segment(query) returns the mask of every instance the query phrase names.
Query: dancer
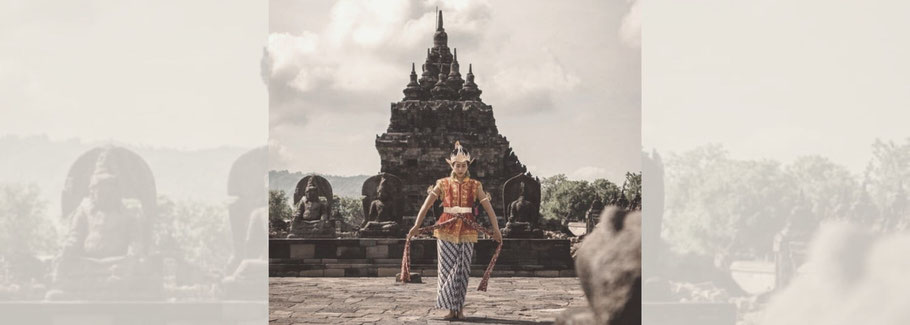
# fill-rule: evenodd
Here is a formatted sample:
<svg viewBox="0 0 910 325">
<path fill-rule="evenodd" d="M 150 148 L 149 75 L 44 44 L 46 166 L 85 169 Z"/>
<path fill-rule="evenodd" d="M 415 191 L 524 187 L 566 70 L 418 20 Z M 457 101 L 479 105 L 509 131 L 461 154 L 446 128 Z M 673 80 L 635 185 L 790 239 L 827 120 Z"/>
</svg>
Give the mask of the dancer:
<svg viewBox="0 0 910 325">
<path fill-rule="evenodd" d="M 419 234 L 423 231 L 433 230 L 433 236 L 437 238 L 438 266 L 438 275 L 436 308 L 444 308 L 449 310 L 446 320 L 465 319 L 463 311 L 474 247 L 478 239 L 478 230 L 489 234 L 500 244 L 477 290 L 485 291 L 488 278 L 501 246 L 502 238 L 494 212 L 490 202 L 490 195 L 484 192 L 482 185 L 479 181 L 470 178 L 468 167 L 474 160 L 457 141 L 455 148 L 447 162 L 452 168 L 451 176 L 437 180 L 435 186 L 428 191 L 428 195 L 419 212 L 415 224 L 408 233 L 408 239 Z M 420 228 L 428 210 L 437 199 L 441 199 L 444 211 L 434 226 Z M 489 231 L 479 226 L 475 221 L 472 206 L 475 201 L 479 201 L 489 217 L 493 230 Z M 406 248 L 403 264 L 402 281 L 408 281 L 408 253 Z"/>
</svg>

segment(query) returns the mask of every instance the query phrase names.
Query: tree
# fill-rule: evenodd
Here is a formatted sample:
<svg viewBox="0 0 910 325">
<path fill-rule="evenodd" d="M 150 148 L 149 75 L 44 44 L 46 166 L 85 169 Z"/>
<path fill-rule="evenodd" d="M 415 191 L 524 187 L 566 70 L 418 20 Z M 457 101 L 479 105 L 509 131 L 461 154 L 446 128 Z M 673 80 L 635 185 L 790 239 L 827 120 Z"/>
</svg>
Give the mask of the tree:
<svg viewBox="0 0 910 325">
<path fill-rule="evenodd" d="M 0 293 L 7 281 L 14 283 L 26 283 L 35 279 L 42 281 L 41 277 L 46 274 L 45 265 L 37 258 L 42 255 L 53 255 L 58 251 L 61 232 L 56 228 L 60 225 L 46 213 L 47 203 L 40 199 L 40 191 L 38 187 L 33 185 L 28 186 L 16 184 L 0 184 Z"/>
<path fill-rule="evenodd" d="M 334 209 L 339 213 L 345 222 L 355 227 L 359 227 L 364 220 L 362 200 L 358 198 L 346 197 L 340 197 L 336 195 L 335 198 L 335 205 Z"/>
<path fill-rule="evenodd" d="M 664 220 L 667 237 L 675 250 L 710 256 L 717 254 L 742 254 L 756 257 L 769 255 L 773 237 L 782 227 L 793 206 L 794 183 L 782 172 L 780 164 L 774 161 L 743 161 L 730 159 L 721 146 L 709 145 L 678 155 L 671 156 L 666 165 L 667 203 Z"/>
<path fill-rule="evenodd" d="M 47 203 L 40 199 L 40 190 L 34 185 L 27 186 L 15 184 L 0 184 L 0 230 L 0 255 L 21 254 L 31 255 L 48 254 L 52 253 L 57 249 L 58 233 L 54 223 L 48 216 L 46 210 Z"/>
<path fill-rule="evenodd" d="M 152 224 L 152 238 L 157 249 L 175 249 L 178 257 L 187 262 L 206 272 L 223 269 L 231 255 L 233 246 L 223 244 L 231 242 L 231 235 L 227 211 L 225 207 L 189 200 L 173 200 L 163 195 L 158 197 L 158 213 Z"/>
<path fill-rule="evenodd" d="M 288 231 L 288 224 L 292 218 L 293 210 L 289 202 L 289 200 L 285 192 L 281 190 L 269 190 L 269 208 L 270 232 L 284 232 Z"/>
<path fill-rule="evenodd" d="M 605 179 L 596 179 L 591 186 L 595 194 L 602 202 L 607 203 L 606 200 L 619 194 L 622 189 L 617 185 Z"/>
<path fill-rule="evenodd" d="M 585 214 L 596 194 L 595 189 L 586 181 L 569 180 L 562 174 L 543 179 L 542 184 L 541 212 L 544 218 L 551 219 L 557 219 L 568 218 L 571 220 L 577 220 L 583 218 Z"/>
<path fill-rule="evenodd" d="M 878 229 L 886 231 L 907 229 L 910 218 L 910 209 L 907 197 L 910 174 L 910 138 L 902 144 L 896 144 L 892 141 L 886 142 L 877 139 L 872 146 L 873 157 L 865 170 L 864 181 L 865 186 L 868 191 L 868 198 L 876 208 L 878 215 L 872 222 Z"/>
<path fill-rule="evenodd" d="M 796 199 L 804 201 L 795 204 L 807 204 L 811 212 L 811 223 L 817 224 L 826 219 L 836 219 L 857 221 L 851 211 L 855 204 L 860 199 L 862 189 L 854 176 L 845 167 L 835 164 L 828 159 L 820 156 L 805 156 L 799 158 L 793 163 L 785 168 L 786 176 L 791 179 L 795 187 Z"/>
</svg>

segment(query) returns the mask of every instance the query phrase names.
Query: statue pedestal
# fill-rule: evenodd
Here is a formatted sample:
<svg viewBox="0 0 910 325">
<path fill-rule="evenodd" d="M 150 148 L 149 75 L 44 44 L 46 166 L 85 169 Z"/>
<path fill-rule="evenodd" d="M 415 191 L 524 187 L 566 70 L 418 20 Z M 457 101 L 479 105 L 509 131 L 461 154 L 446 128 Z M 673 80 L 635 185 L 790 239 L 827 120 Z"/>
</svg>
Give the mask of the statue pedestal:
<svg viewBox="0 0 910 325">
<path fill-rule="evenodd" d="M 269 277 L 387 277 L 391 279 L 400 275 L 403 252 L 406 240 L 402 238 L 316 239 L 294 239 L 272 238 L 269 242 Z M 574 261 L 571 255 L 571 242 L 567 239 L 507 239 L 503 239 L 503 246 L 491 276 L 496 277 L 575 277 Z M 416 238 L 411 240 L 410 249 L 412 279 L 415 272 L 424 277 L 438 277 L 438 241 L 432 238 Z M 482 277 L 499 243 L 491 239 L 480 239 L 475 245 L 470 277 Z"/>
<path fill-rule="evenodd" d="M 370 221 L 364 227 L 360 229 L 359 236 L 361 238 L 399 238 L 403 236 L 402 228 L 396 223 L 393 221 L 382 222 Z"/>
<path fill-rule="evenodd" d="M 332 223 L 327 222 L 321 221 L 310 222 L 306 221 L 301 222 L 294 226 L 287 238 L 335 238 L 335 229 Z"/>
<path fill-rule="evenodd" d="M 154 300 L 163 298 L 164 283 L 160 271 L 162 267 L 162 262 L 160 258 L 151 257 L 140 260 L 139 258 L 123 256 L 104 258 L 94 258 L 71 256 L 66 256 L 59 261 L 55 270 L 54 281 L 44 298 L 49 301 L 70 300 L 116 300 L 120 299 L 137 300 Z"/>
<path fill-rule="evenodd" d="M 538 229 L 532 229 L 530 223 L 526 222 L 508 222 L 505 227 L 501 232 L 504 238 L 543 238 L 543 234 L 542 230 Z"/>
</svg>

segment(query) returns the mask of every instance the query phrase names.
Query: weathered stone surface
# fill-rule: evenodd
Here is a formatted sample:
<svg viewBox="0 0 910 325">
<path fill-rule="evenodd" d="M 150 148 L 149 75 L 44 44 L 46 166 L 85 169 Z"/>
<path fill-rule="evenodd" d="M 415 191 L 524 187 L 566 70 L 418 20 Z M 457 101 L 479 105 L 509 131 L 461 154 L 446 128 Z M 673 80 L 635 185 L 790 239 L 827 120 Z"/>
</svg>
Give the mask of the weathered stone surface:
<svg viewBox="0 0 910 325">
<path fill-rule="evenodd" d="M 592 233 L 587 235 L 578 251 L 576 262 L 576 270 L 595 318 L 598 324 L 641 324 L 641 215 L 639 211 L 631 212 L 611 206 L 603 212 L 600 222 Z"/>
<path fill-rule="evenodd" d="M 428 51 L 422 75 L 415 86 L 413 77 L 407 87 L 405 100 L 391 104 L 391 116 L 388 131 L 376 138 L 375 143 L 381 159 L 381 172 L 398 175 L 404 184 L 402 189 L 406 202 L 403 212 L 405 216 L 415 216 L 426 195 L 427 187 L 433 185 L 436 179 L 450 175 L 451 169 L 445 161 L 456 141 L 460 141 L 476 160 L 470 167 L 471 176 L 482 182 L 491 193 L 497 193 L 507 178 L 526 172 L 526 167 L 522 165 L 510 147 L 507 139 L 498 132 L 491 106 L 483 103 L 470 66 L 466 81 L 461 81 L 457 58 L 447 46 L 447 40 L 437 39 Z M 491 202 L 498 216 L 503 216 L 501 197 L 494 195 Z M 463 85 L 461 89 L 451 88 Z"/>
<path fill-rule="evenodd" d="M 141 156 L 125 148 L 114 146 L 94 148 L 81 155 L 71 166 L 62 195 L 62 213 L 67 222 L 71 225 L 59 254 L 51 264 L 53 277 L 45 297 L 49 300 L 82 300 L 153 299 L 161 296 L 164 286 L 161 273 L 162 263 L 177 264 L 185 261 L 165 254 L 151 256 L 146 248 L 151 245 L 150 227 L 143 226 L 156 218 L 157 210 L 155 179 L 148 165 Z"/>
<path fill-rule="evenodd" d="M 324 177 L 316 175 L 309 175 L 304 177 L 298 182 L 293 196 L 294 214 L 288 238 L 326 238 L 335 236 L 334 222 L 330 221 L 330 213 L 332 209 L 333 199 L 332 187 Z"/>
<path fill-rule="evenodd" d="M 393 268 L 382 267 L 378 268 L 378 277 L 396 276 L 396 274 L 402 269 L 398 268 Z"/>
<path fill-rule="evenodd" d="M 581 288 L 576 278 L 498 278 L 491 281 L 488 292 L 475 291 L 478 278 L 472 278 L 468 286 L 465 310 L 466 322 L 452 322 L 442 321 L 445 310 L 435 309 L 437 277 L 428 277 L 421 284 L 415 283 L 402 284 L 393 282 L 391 278 L 270 278 L 270 319 L 283 320 L 294 319 L 295 323 L 307 324 L 331 321 L 332 324 L 362 324 L 361 318 L 380 319 L 372 322 L 378 324 L 465 324 L 474 323 L 493 324 L 549 324 L 563 311 L 584 307 L 586 302 Z M 289 297 L 302 296 L 297 302 L 288 302 Z M 336 317 L 317 313 L 340 313 Z M 289 318 L 288 311 L 293 312 Z"/>
<path fill-rule="evenodd" d="M 380 173 L 365 180 L 362 187 L 363 198 L 362 202 L 364 221 L 359 231 L 359 237 L 364 238 L 388 237 L 399 238 L 404 235 L 405 229 L 402 218 L 402 211 L 406 200 L 401 190 L 402 183 L 400 178 L 390 173 Z"/>
<path fill-rule="evenodd" d="M 379 274 L 378 268 L 400 268 L 404 239 L 399 239 L 392 243 L 377 244 L 378 240 L 354 239 L 292 239 L 274 238 L 269 241 L 270 251 L 286 251 L 288 257 L 269 259 L 269 275 L 274 276 L 286 276 L 286 272 L 319 269 L 361 269 L 348 272 L 330 271 L 322 276 L 375 276 Z M 538 239 L 505 239 L 502 252 L 493 273 L 494 277 L 517 275 L 522 276 L 574 276 L 574 265 L 570 256 L 568 240 Z M 421 273 L 437 269 L 437 244 L 435 239 L 417 239 L 412 242 L 411 251 L 411 263 L 412 271 Z M 478 276 L 487 267 L 497 244 L 491 240 L 481 240 L 476 244 L 472 267 Z M 290 246 L 294 246 L 293 255 L 298 258 L 291 258 Z M 308 255 L 313 252 L 314 258 L 299 258 Z M 550 272 L 534 273 L 541 270 Z"/>
<path fill-rule="evenodd" d="M 338 247 L 336 255 L 338 258 L 346 258 L 344 259 L 353 258 L 365 258 L 364 250 L 359 247 L 351 247 L 347 246 L 345 247 Z"/>
<path fill-rule="evenodd" d="M 307 259 L 315 257 L 315 245 L 311 244 L 298 244 L 294 245 L 290 245 L 290 258 L 295 259 Z"/>
<path fill-rule="evenodd" d="M 324 276 L 324 270 L 320 269 L 315 269 L 317 270 L 308 270 L 300 271 L 299 275 L 303 277 L 319 277 Z"/>
<path fill-rule="evenodd" d="M 389 251 L 388 246 L 382 245 L 384 246 L 380 246 L 366 247 L 366 257 L 369 258 L 387 258 L 389 255 Z"/>
<path fill-rule="evenodd" d="M 503 237 L 508 238 L 543 238 L 543 231 L 539 228 L 541 216 L 539 212 L 541 199 L 540 183 L 538 179 L 534 178 L 527 174 L 519 174 L 507 180 L 503 186 L 502 193 L 503 201 L 505 204 L 504 211 L 507 222 L 502 232 Z"/>
</svg>

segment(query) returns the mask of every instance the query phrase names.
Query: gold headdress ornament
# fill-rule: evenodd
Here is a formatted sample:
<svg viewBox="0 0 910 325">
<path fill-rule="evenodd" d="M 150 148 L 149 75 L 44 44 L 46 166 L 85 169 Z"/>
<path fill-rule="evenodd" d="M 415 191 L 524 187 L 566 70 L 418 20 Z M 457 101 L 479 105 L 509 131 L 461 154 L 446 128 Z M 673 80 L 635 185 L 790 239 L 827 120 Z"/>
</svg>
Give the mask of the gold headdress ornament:
<svg viewBox="0 0 910 325">
<path fill-rule="evenodd" d="M 453 167 L 456 162 L 466 162 L 470 165 L 474 160 L 469 153 L 467 153 L 461 145 L 459 141 L 456 141 L 455 148 L 449 158 L 446 160 L 449 165 Z"/>
</svg>

